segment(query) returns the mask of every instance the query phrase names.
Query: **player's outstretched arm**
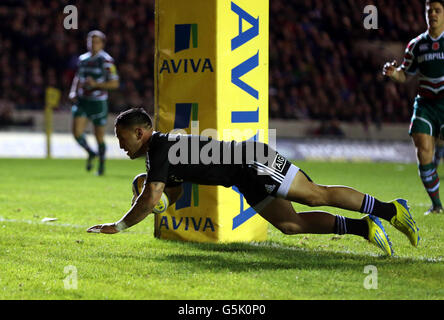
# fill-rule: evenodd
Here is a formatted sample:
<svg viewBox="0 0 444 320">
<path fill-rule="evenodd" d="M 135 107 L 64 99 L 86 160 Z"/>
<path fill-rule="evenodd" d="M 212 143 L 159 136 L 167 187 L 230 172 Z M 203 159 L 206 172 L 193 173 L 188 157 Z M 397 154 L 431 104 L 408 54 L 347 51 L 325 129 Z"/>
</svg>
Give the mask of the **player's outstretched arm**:
<svg viewBox="0 0 444 320">
<path fill-rule="evenodd" d="M 397 63 L 395 59 L 394 61 L 385 63 L 384 67 L 383 68 L 383 75 L 390 77 L 393 80 L 397 82 L 404 83 L 407 79 L 406 75 L 404 71 L 401 67 L 397 67 Z"/>
<path fill-rule="evenodd" d="M 119 88 L 120 82 L 119 84 L 119 80 L 115 79 L 103 82 L 99 82 L 95 81 L 92 77 L 88 77 L 86 80 L 86 85 L 92 89 L 111 90 L 113 90 Z"/>
<path fill-rule="evenodd" d="M 112 234 L 117 233 L 138 223 L 145 219 L 153 210 L 155 206 L 159 201 L 166 185 L 162 182 L 151 182 L 146 184 L 141 195 L 137 199 L 129 211 L 128 211 L 118 222 L 92 226 L 86 232 L 95 233 L 101 233 Z"/>
</svg>

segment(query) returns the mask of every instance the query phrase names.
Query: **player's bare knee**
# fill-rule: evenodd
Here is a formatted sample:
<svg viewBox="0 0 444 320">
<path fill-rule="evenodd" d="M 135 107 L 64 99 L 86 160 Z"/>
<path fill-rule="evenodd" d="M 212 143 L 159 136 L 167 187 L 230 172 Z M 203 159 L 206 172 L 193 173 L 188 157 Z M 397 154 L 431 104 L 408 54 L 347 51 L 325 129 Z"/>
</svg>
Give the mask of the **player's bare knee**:
<svg viewBox="0 0 444 320">
<path fill-rule="evenodd" d="M 421 164 L 427 164 L 433 161 L 434 151 L 433 149 L 427 148 L 417 148 L 417 158 Z"/>
<path fill-rule="evenodd" d="M 434 151 L 434 145 L 433 138 L 422 134 L 414 134 L 413 136 L 413 140 L 416 150 L 417 157 L 420 163 L 423 164 L 427 164 L 433 161 Z"/>
</svg>

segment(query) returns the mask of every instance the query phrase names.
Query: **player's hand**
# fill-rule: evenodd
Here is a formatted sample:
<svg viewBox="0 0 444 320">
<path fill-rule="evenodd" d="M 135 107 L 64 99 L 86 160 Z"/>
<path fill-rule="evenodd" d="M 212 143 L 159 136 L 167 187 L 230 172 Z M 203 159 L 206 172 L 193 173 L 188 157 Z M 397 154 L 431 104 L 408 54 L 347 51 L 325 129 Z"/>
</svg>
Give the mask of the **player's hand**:
<svg viewBox="0 0 444 320">
<path fill-rule="evenodd" d="M 388 62 L 384 65 L 383 70 L 383 75 L 390 77 L 393 75 L 397 68 L 397 63 L 395 59 L 394 61 L 390 62 Z"/>
<path fill-rule="evenodd" d="M 77 98 L 77 96 L 76 92 L 70 92 L 68 96 L 68 99 L 72 102 L 76 102 Z"/>
<path fill-rule="evenodd" d="M 106 224 L 96 225 L 91 227 L 87 229 L 87 232 L 92 233 L 97 233 L 114 234 L 119 232 L 116 227 L 116 223 L 108 223 Z"/>
</svg>

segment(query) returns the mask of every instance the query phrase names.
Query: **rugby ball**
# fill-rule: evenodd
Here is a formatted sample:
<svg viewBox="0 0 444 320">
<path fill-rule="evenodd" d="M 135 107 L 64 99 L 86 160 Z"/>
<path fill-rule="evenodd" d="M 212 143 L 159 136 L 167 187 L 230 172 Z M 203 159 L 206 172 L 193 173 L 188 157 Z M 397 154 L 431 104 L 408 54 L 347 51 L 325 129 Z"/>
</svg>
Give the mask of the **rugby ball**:
<svg viewBox="0 0 444 320">
<path fill-rule="evenodd" d="M 138 196 L 142 193 L 144 186 L 147 174 L 145 173 L 140 173 L 133 179 L 132 186 L 133 197 L 132 198 L 131 205 L 133 205 Z M 164 191 L 158 204 L 154 207 L 153 212 L 154 213 L 162 213 L 166 211 L 169 205 L 169 199 L 166 193 Z"/>
</svg>

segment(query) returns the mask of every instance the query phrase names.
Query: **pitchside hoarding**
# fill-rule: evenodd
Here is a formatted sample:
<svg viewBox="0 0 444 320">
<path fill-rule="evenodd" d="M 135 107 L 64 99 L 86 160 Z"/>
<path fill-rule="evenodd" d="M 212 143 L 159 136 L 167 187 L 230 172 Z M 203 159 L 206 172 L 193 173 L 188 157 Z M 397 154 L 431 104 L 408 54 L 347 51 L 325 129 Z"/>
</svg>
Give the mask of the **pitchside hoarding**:
<svg viewBox="0 0 444 320">
<path fill-rule="evenodd" d="M 268 142 L 268 0 L 240 0 L 236 1 L 220 0 L 203 1 L 199 0 L 157 0 L 156 5 L 156 82 L 155 129 L 166 133 L 178 128 L 192 134 L 211 135 L 217 139 L 241 141 L 251 139 Z M 184 196 L 164 214 L 156 216 L 155 233 L 158 238 L 207 242 L 258 241 L 266 239 L 267 224 L 246 202 L 237 189 L 211 186 L 200 186 L 184 182 Z"/>
</svg>

